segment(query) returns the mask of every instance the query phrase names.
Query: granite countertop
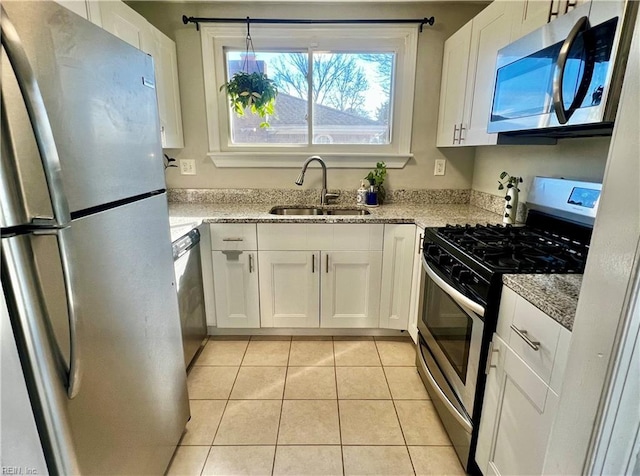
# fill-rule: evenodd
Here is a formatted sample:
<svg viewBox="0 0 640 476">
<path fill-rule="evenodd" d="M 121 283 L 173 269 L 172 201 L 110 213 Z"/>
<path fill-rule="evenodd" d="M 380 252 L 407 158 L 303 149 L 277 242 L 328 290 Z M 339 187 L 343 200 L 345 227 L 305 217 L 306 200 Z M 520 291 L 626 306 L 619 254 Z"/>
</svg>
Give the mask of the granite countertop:
<svg viewBox="0 0 640 476">
<path fill-rule="evenodd" d="M 527 274 L 519 275 L 509 274 L 503 276 L 503 283 L 570 331 L 572 330 L 582 281 L 582 275 L 574 274 Z"/>
<path fill-rule="evenodd" d="M 443 226 L 447 224 L 474 224 L 501 223 L 501 215 L 467 204 L 428 204 L 422 205 L 398 203 L 385 205 L 375 208 L 368 208 L 370 215 L 358 216 L 349 215 L 313 216 L 282 216 L 269 214 L 269 210 L 274 206 L 282 204 L 249 204 L 185 203 L 169 202 L 169 212 L 171 225 L 188 222 L 226 223 L 373 223 L 416 224 L 422 228 Z M 325 208 L 357 208 L 342 206 L 330 206 Z"/>
</svg>

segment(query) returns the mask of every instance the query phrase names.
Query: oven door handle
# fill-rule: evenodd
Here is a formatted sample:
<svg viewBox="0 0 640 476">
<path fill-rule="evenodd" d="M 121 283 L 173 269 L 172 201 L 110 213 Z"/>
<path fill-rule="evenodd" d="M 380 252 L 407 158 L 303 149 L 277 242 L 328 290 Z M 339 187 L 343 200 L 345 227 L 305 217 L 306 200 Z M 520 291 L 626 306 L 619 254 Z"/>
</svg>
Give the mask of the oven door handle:
<svg viewBox="0 0 640 476">
<path fill-rule="evenodd" d="M 423 266 L 428 276 L 447 294 L 460 305 L 469 309 L 481 317 L 484 317 L 485 308 L 484 307 L 465 296 L 445 281 L 433 271 L 423 256 L 422 258 Z"/>
</svg>

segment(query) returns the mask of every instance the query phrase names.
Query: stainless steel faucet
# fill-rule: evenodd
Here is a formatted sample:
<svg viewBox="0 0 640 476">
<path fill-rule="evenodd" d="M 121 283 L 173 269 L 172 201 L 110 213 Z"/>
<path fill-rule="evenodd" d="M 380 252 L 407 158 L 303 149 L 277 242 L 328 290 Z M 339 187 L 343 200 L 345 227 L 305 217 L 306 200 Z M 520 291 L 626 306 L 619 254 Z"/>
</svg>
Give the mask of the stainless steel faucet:
<svg viewBox="0 0 640 476">
<path fill-rule="evenodd" d="M 339 193 L 328 193 L 327 188 L 327 170 L 326 165 L 323 159 L 319 156 L 310 156 L 304 163 L 301 171 L 295 183 L 300 186 L 303 184 L 305 174 L 309 163 L 315 160 L 319 162 L 322 168 L 322 173 L 323 175 L 322 180 L 321 205 L 328 205 L 330 200 L 335 199 L 339 197 Z"/>
</svg>

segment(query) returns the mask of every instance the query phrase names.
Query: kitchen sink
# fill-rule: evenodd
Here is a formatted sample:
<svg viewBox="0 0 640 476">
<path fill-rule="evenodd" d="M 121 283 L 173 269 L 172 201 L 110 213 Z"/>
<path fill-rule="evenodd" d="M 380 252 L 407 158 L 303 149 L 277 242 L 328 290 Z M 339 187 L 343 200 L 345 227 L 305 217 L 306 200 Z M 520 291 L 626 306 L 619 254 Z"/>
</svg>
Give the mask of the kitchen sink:
<svg viewBox="0 0 640 476">
<path fill-rule="evenodd" d="M 330 208 L 332 209 L 316 207 L 292 207 L 276 206 L 271 209 L 269 213 L 276 215 L 303 215 L 307 216 L 316 215 L 370 215 L 369 211 L 364 209 L 350 208 Z"/>
</svg>

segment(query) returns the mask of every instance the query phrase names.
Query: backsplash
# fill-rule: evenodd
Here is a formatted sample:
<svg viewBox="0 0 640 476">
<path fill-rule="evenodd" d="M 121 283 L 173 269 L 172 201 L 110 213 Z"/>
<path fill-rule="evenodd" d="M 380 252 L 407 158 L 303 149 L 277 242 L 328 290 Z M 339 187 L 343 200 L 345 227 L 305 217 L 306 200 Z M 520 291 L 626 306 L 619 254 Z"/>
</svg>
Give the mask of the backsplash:
<svg viewBox="0 0 640 476">
<path fill-rule="evenodd" d="M 504 205 L 505 203 L 504 196 L 498 196 L 476 190 L 471 190 L 469 203 L 474 206 L 502 215 L 504 211 Z M 525 203 L 519 202 L 517 207 L 516 220 L 519 223 L 524 223 L 526 219 L 527 209 Z"/>
<path fill-rule="evenodd" d="M 283 204 L 316 205 L 320 202 L 320 190 L 306 189 L 295 190 L 287 189 L 168 189 L 168 198 L 169 202 L 192 203 L 205 203 L 268 204 L 279 205 Z M 402 189 L 400 190 L 387 190 L 386 203 L 446 204 L 465 204 L 470 202 L 471 190 L 444 189 L 446 190 Z M 340 205 L 354 205 L 356 201 L 356 189 L 339 190 L 340 195 L 334 203 Z"/>
</svg>

